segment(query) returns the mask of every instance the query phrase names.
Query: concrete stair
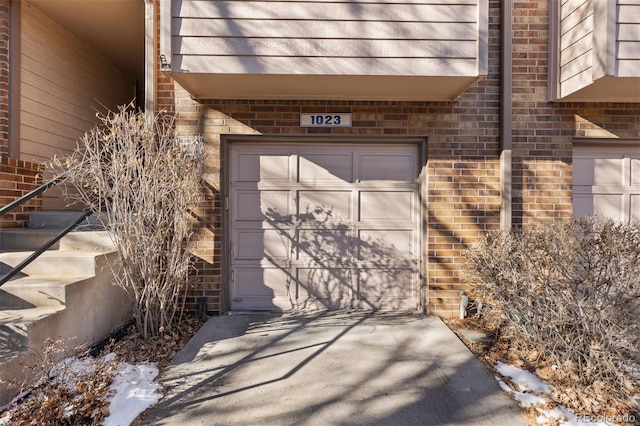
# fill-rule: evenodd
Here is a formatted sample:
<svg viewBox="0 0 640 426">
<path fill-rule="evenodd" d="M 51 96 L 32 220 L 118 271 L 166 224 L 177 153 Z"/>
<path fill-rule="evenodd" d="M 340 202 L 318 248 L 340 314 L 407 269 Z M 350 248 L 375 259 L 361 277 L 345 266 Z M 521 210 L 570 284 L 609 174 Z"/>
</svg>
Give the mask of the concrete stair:
<svg viewBox="0 0 640 426">
<path fill-rule="evenodd" d="M 53 247 L 23 269 L 22 273 L 0 287 L 0 377 L 5 380 L 31 380 L 23 366 L 33 354 L 40 353 L 47 345 L 49 339 L 61 339 L 69 349 L 82 345 L 90 345 L 99 342 L 131 318 L 130 305 L 124 291 L 113 284 L 113 266 L 118 259 L 111 238 L 95 218 L 91 218 L 62 239 Z M 77 218 L 79 212 L 35 212 L 30 214 L 28 229 L 0 230 L 0 275 L 3 275 Z M 0 407 L 10 401 L 19 389 L 10 389 L 0 382 Z"/>
</svg>

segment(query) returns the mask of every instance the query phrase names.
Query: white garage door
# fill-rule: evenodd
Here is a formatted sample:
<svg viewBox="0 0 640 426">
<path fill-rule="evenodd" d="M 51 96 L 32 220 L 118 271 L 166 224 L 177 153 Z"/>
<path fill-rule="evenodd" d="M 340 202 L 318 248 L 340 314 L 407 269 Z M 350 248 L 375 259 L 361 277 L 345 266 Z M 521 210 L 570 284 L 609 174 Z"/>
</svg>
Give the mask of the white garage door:
<svg viewBox="0 0 640 426">
<path fill-rule="evenodd" d="M 575 146 L 573 156 L 573 202 L 574 216 L 590 215 L 594 214 L 625 222 L 634 221 L 640 221 L 640 146 L 597 146 Z"/>
<path fill-rule="evenodd" d="M 231 309 L 297 309 L 314 308 L 337 309 L 352 307 L 371 309 L 415 309 L 416 300 L 414 293 L 418 283 L 417 262 L 419 255 L 419 203 L 416 179 L 418 172 L 418 148 L 414 145 L 382 145 L 372 144 L 352 146 L 326 144 L 300 145 L 274 145 L 240 143 L 231 145 L 230 188 L 231 254 L 230 295 Z"/>
</svg>

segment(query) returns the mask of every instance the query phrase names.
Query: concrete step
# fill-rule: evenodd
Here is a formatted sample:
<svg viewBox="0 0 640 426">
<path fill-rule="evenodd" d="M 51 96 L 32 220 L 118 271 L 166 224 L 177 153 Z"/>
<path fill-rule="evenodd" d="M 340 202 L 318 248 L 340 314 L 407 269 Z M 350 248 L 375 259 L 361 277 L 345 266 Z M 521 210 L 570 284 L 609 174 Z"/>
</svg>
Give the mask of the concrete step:
<svg viewBox="0 0 640 426">
<path fill-rule="evenodd" d="M 26 267 L 15 277 L 0 288 L 0 379 L 0 407 L 16 395 L 16 390 L 6 386 L 9 381 L 28 382 L 34 379 L 32 369 L 26 368 L 39 356 L 52 338 L 70 349 L 79 345 L 90 345 L 100 341 L 131 318 L 131 304 L 124 290 L 114 285 L 113 271 L 110 266 L 117 262 L 117 254 L 111 237 L 97 217 L 90 217 Z M 5 274 L 79 217 L 80 211 L 45 211 L 30 213 L 27 229 L 0 230 L 0 271 L 0 275 Z"/>
<path fill-rule="evenodd" d="M 72 223 L 82 215 L 84 211 L 72 210 L 45 210 L 41 211 L 29 212 L 27 227 L 31 229 L 63 229 Z M 105 214 L 101 213 L 91 215 L 78 225 L 77 229 L 92 230 L 97 230 L 104 229 L 104 223 L 107 223 L 107 218 Z"/>
<path fill-rule="evenodd" d="M 56 276 L 84 276 L 93 274 L 101 268 L 107 265 L 104 251 L 66 250 L 55 250 L 45 252 L 22 270 L 21 276 L 43 275 L 52 274 Z M 5 253 L 0 253 L 0 274 L 5 274 L 20 263 L 29 256 L 32 252 L 7 252 Z"/>
<path fill-rule="evenodd" d="M 70 251 L 54 251 L 44 254 L 64 255 L 57 263 L 53 257 L 51 275 L 33 275 L 13 280 L 0 287 L 0 297 L 6 302 L 4 307 L 0 307 L 0 376 L 6 383 L 0 382 L 0 407 L 8 402 L 18 393 L 15 389 L 5 386 L 8 381 L 28 382 L 34 379 L 29 369 L 25 369 L 44 349 L 52 339 L 65 346 L 67 351 L 81 345 L 91 345 L 100 341 L 131 319 L 131 303 L 125 291 L 114 284 L 113 274 L 108 264 L 117 260 L 115 251 L 108 254 L 91 252 L 79 253 L 96 265 L 89 276 L 67 276 L 53 275 L 66 267 L 70 259 Z M 20 309 L 15 309 L 18 300 L 21 304 Z"/>
<path fill-rule="evenodd" d="M 104 253 L 115 251 L 115 247 L 112 239 L 112 235 L 107 231 L 102 230 L 98 231 L 77 231 L 67 234 L 59 243 L 59 250 L 80 250 L 85 251 L 106 252 Z"/>
<path fill-rule="evenodd" d="M 49 229 L 51 228 L 35 229 L 20 228 L 16 229 L 4 229 L 0 230 L 0 251 L 4 252 L 9 251 L 32 251 L 37 249 L 56 236 L 61 231 L 58 229 Z M 55 244 L 51 249 L 57 249 L 59 244 Z"/>
<path fill-rule="evenodd" d="M 36 229 L 20 228 L 18 229 L 4 229 L 0 230 L 0 252 L 17 251 L 35 251 L 60 233 L 60 229 L 48 228 Z M 68 234 L 60 241 L 51 247 L 50 250 L 81 250 L 104 251 L 110 251 L 114 250 L 114 245 L 108 232 L 103 230 L 88 230 L 84 228 L 73 231 Z"/>
<path fill-rule="evenodd" d="M 29 330 L 30 326 L 38 321 L 45 320 L 52 315 L 63 310 L 65 308 L 59 305 L 58 307 L 36 307 L 28 309 L 10 310 L 0 310 L 0 365 L 6 363 L 15 357 L 24 352 L 29 348 Z"/>
<path fill-rule="evenodd" d="M 12 280 L 0 287 L 0 310 L 7 309 L 20 309 L 21 306 L 29 308 L 38 307 L 63 307 L 66 303 L 67 287 L 77 283 L 81 283 L 92 278 L 92 275 L 78 276 L 60 276 L 46 275 L 42 276 L 34 275 Z"/>
</svg>

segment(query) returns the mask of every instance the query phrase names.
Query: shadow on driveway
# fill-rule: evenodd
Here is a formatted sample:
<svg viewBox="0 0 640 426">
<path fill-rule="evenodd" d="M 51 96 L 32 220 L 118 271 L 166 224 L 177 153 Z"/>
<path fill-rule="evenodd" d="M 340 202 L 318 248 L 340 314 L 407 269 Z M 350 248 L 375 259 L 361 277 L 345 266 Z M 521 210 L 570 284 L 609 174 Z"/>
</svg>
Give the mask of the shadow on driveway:
<svg viewBox="0 0 640 426">
<path fill-rule="evenodd" d="M 177 356 L 161 378 L 168 391 L 158 405 L 147 412 L 144 424 L 165 425 L 253 425 L 527 425 L 516 404 L 498 388 L 497 383 L 472 354 L 438 318 L 414 316 L 406 314 L 338 311 L 290 314 L 267 314 L 233 315 L 211 318 Z"/>
</svg>

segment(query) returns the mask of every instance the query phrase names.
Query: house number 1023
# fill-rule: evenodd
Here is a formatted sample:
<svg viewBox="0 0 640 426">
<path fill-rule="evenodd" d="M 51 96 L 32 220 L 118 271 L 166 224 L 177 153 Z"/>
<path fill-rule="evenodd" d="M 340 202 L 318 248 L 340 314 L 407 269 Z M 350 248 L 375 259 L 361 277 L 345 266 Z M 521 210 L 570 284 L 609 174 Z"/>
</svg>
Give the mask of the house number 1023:
<svg viewBox="0 0 640 426">
<path fill-rule="evenodd" d="M 313 115 L 309 118 L 311 118 L 311 125 L 341 125 L 341 117 L 338 115 Z"/>
<path fill-rule="evenodd" d="M 315 114 L 300 114 L 300 125 L 303 127 L 351 127 L 351 114 L 341 113 L 334 113 L 330 114 L 324 113 L 319 113 Z"/>
</svg>

